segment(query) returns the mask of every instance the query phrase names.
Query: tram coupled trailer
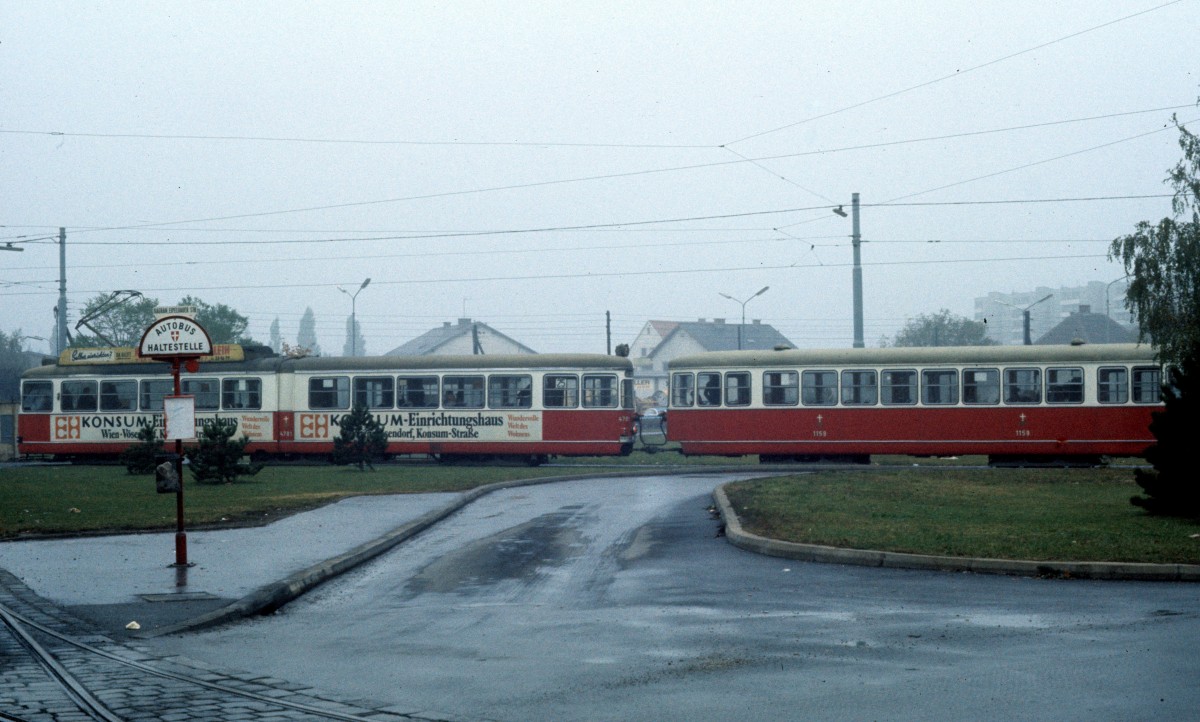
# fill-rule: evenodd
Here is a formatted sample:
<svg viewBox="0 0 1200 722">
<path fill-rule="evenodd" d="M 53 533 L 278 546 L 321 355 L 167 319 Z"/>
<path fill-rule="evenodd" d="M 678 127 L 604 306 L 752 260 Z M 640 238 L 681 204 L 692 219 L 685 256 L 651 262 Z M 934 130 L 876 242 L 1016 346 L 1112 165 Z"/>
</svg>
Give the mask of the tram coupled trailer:
<svg viewBox="0 0 1200 722">
<path fill-rule="evenodd" d="M 992 465 L 1093 465 L 1113 456 L 1141 456 L 1154 440 L 1148 429 L 1152 412 L 1161 409 L 1162 372 L 1151 348 L 1132 344 L 1059 346 L 1006 346 L 709 352 L 678 358 L 670 363 L 669 437 L 685 455 L 760 455 L 760 461 L 846 461 L 862 463 L 879 454 L 931 456 L 986 455 Z"/>
<path fill-rule="evenodd" d="M 366 405 L 388 435 L 387 454 L 481 459 L 514 458 L 538 464 L 553 455 L 627 455 L 633 448 L 632 367 L 628 359 L 594 354 L 488 356 L 257 358 L 246 361 L 203 361 L 197 373 L 182 376 L 182 393 L 195 396 L 197 427 L 219 418 L 237 421 L 237 433 L 250 437 L 246 452 L 258 457 L 329 456 L 343 420 L 356 402 Z M 20 453 L 70 459 L 115 458 L 134 442 L 141 427 L 162 427 L 163 396 L 173 393 L 169 365 L 148 363 L 70 363 L 33 368 L 24 374 L 18 427 Z"/>
<path fill-rule="evenodd" d="M 326 453 L 352 405 L 363 404 L 386 429 L 389 454 L 426 454 L 444 461 L 463 459 L 522 459 L 536 465 L 552 456 L 598 456 L 627 455 L 633 450 L 634 428 L 632 365 L 627 358 L 592 354 L 541 354 L 533 355 L 312 358 L 294 361 L 287 378 L 280 381 L 281 397 L 293 412 L 280 436 L 280 451 L 293 454 Z"/>
</svg>

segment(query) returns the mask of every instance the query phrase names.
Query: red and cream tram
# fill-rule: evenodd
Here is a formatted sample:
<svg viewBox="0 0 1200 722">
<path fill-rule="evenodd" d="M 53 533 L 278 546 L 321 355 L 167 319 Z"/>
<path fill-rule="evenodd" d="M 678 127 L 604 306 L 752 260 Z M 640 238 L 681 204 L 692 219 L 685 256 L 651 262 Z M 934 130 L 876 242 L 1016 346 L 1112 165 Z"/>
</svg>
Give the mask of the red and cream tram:
<svg viewBox="0 0 1200 722">
<path fill-rule="evenodd" d="M 182 393 L 194 396 L 198 427 L 214 418 L 233 419 L 251 440 L 246 451 L 260 455 L 318 455 L 330 453 L 341 422 L 355 404 L 365 404 L 387 432 L 389 454 L 426 454 L 440 457 L 518 457 L 538 462 L 552 455 L 628 455 L 633 445 L 632 365 L 627 358 L 582 354 L 471 356 L 284 358 L 267 354 L 252 358 L 233 345 L 201 361 L 199 371 L 182 376 Z M 162 425 L 163 396 L 174 393 L 168 364 L 139 362 L 125 349 L 89 350 L 68 350 L 58 364 L 28 370 L 22 377 L 22 407 L 17 424 L 21 454 L 85 457 L 115 456 L 132 443 L 141 427 Z"/>
<path fill-rule="evenodd" d="M 994 464 L 1054 461 L 1093 463 L 1105 456 L 1138 456 L 1154 441 L 1148 429 L 1151 412 L 1161 408 L 1162 371 L 1149 347 L 1122 345 L 956 347 L 713 352 L 682 357 L 670 363 L 669 437 L 688 455 L 760 455 L 762 461 L 821 459 L 867 461 L 872 454 L 947 455 L 986 454 Z"/>
</svg>

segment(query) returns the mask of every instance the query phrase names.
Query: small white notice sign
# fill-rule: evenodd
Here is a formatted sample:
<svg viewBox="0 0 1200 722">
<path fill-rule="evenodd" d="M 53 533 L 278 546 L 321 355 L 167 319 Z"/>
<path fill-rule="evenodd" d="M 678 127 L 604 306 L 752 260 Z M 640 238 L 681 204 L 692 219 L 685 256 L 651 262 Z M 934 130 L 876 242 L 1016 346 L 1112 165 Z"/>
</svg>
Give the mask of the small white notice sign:
<svg viewBox="0 0 1200 722">
<path fill-rule="evenodd" d="M 191 440 L 196 438 L 195 429 L 195 397 L 191 395 L 182 395 L 180 396 L 164 396 L 164 424 L 165 430 L 164 439 L 169 440 Z"/>
</svg>

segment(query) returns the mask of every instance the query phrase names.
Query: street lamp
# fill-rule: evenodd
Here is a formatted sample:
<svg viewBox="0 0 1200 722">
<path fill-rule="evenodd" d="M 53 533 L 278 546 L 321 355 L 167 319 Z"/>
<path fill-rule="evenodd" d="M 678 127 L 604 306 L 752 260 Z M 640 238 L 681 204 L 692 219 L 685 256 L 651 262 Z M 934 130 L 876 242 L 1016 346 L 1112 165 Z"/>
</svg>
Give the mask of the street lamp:
<svg viewBox="0 0 1200 722">
<path fill-rule="evenodd" d="M 46 338 L 38 336 L 24 335 L 17 335 L 14 337 L 20 341 L 29 340 L 36 340 L 46 342 L 47 340 Z"/>
<path fill-rule="evenodd" d="M 1023 315 L 1023 339 L 1024 345 L 1032 345 L 1031 336 L 1031 318 L 1030 309 L 1035 306 L 1051 298 L 1055 294 L 1051 293 L 1023 308 L 1001 301 L 996 302 L 1021 311 Z"/>
<path fill-rule="evenodd" d="M 770 286 L 765 286 L 753 295 L 743 301 L 724 293 L 719 293 L 719 295 L 736 302 L 741 305 L 741 323 L 738 330 L 738 349 L 742 351 L 743 343 L 743 330 L 745 323 L 745 309 L 746 305 L 749 301 L 766 292 Z"/>
<path fill-rule="evenodd" d="M 356 344 L 358 333 L 358 329 L 356 319 L 356 297 L 369 284 L 371 279 L 368 277 L 362 283 L 358 289 L 352 294 L 339 286 L 338 290 L 350 297 L 352 301 L 351 336 L 351 356 L 357 356 Z"/>
<path fill-rule="evenodd" d="M 853 260 L 852 277 L 853 331 L 854 335 L 853 348 L 865 348 L 864 337 L 863 306 L 863 288 L 861 254 L 860 208 L 859 193 L 852 193 L 851 211 L 852 223 L 852 242 Z M 836 214 L 844 219 L 847 215 L 842 204 L 832 210 Z"/>
<path fill-rule="evenodd" d="M 1111 342 L 1111 326 L 1112 322 L 1110 308 L 1110 300 L 1109 293 L 1112 286 L 1121 281 L 1127 280 L 1130 276 L 1126 275 L 1112 281 L 1107 284 L 1105 293 L 1106 311 L 1106 317 L 1109 322 L 1105 327 L 1105 342 Z"/>
</svg>

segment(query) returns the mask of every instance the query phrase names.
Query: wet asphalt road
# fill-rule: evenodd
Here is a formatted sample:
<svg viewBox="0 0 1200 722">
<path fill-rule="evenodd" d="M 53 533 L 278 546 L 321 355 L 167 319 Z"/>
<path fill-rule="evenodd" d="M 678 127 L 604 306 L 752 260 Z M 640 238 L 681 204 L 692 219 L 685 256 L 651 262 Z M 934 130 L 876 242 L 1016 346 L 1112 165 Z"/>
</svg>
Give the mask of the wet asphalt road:
<svg viewBox="0 0 1200 722">
<path fill-rule="evenodd" d="M 343 697 L 414 710 L 438 710 L 467 719 L 532 720 L 1028 719 L 1064 720 L 1195 719 L 1199 705 L 1200 586 L 1185 584 L 1063 581 L 806 564 L 755 555 L 733 548 L 718 536 L 719 522 L 708 513 L 711 489 L 723 479 L 701 476 L 582 481 L 514 489 L 491 494 L 396 550 L 292 603 L 273 616 L 203 633 L 149 640 L 153 648 L 330 690 Z"/>
</svg>

